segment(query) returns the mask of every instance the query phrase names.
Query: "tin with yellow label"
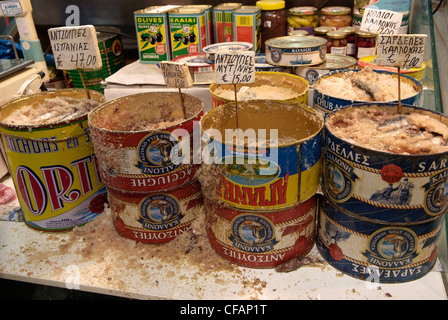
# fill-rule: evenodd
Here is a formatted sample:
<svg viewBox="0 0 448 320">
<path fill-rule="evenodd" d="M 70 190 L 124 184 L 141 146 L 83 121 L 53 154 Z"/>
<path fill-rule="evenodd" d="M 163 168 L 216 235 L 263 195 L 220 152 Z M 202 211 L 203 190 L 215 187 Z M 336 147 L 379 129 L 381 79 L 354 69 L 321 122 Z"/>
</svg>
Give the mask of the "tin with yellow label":
<svg viewBox="0 0 448 320">
<path fill-rule="evenodd" d="M 216 167 L 217 176 L 216 181 L 216 195 L 218 199 L 223 201 L 229 206 L 234 208 L 258 211 L 285 209 L 303 202 L 316 194 L 320 183 L 321 153 L 323 118 L 318 112 L 300 104 L 278 102 L 265 100 L 238 102 L 238 128 L 235 122 L 235 103 L 230 103 L 219 107 L 207 113 L 201 120 L 201 127 L 205 136 L 209 138 L 208 151 L 213 152 L 217 159 L 214 163 Z M 241 140 L 237 139 L 240 131 Z M 203 157 L 208 153 L 204 150 Z"/>
<path fill-rule="evenodd" d="M 26 224 L 34 228 L 45 231 L 59 231 L 68 230 L 92 220 L 104 210 L 104 204 L 107 200 L 106 190 L 97 169 L 96 158 L 87 123 L 87 113 L 73 117 L 69 120 L 60 120 L 46 124 L 14 124 L 7 118 L 15 111 L 19 110 L 24 114 L 26 108 L 37 108 L 50 99 L 81 99 L 86 98 L 85 90 L 63 90 L 51 91 L 31 95 L 16 99 L 4 105 L 0 110 L 0 127 L 3 145 Z M 90 97 L 100 103 L 104 102 L 104 96 L 94 91 L 89 91 Z"/>
</svg>

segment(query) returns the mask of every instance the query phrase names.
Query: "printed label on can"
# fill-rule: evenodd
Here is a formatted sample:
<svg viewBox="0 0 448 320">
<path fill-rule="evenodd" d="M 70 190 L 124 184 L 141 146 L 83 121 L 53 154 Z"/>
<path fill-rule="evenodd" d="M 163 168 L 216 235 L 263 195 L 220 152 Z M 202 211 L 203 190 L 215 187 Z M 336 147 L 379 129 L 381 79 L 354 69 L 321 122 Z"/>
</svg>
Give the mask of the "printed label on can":
<svg viewBox="0 0 448 320">
<path fill-rule="evenodd" d="M 208 231 L 212 247 L 224 258 L 243 266 L 259 268 L 267 268 L 276 266 L 294 257 L 305 256 L 311 249 L 314 244 L 314 235 L 316 207 L 315 197 L 296 207 L 282 211 L 257 213 L 241 212 L 226 208 L 208 208 L 208 220 Z"/>
<path fill-rule="evenodd" d="M 294 49 L 288 48 L 281 48 L 271 47 L 266 45 L 266 62 L 276 65 L 289 66 L 312 65 L 320 64 L 324 62 L 326 57 L 326 45 L 322 46 L 305 48 L 298 48 Z"/>
<path fill-rule="evenodd" d="M 169 42 L 168 21 L 168 17 L 166 13 L 145 13 L 140 14 L 135 14 L 135 23 L 138 40 L 139 58 L 141 63 L 157 63 L 163 61 L 167 61 L 171 60 Z"/>
<path fill-rule="evenodd" d="M 203 49 L 207 44 L 206 29 L 206 20 L 205 11 L 201 14 L 193 14 L 189 15 L 185 14 L 170 14 L 169 19 L 170 36 L 172 52 L 172 59 L 181 56 L 201 53 Z"/>
<path fill-rule="evenodd" d="M 217 197 L 236 208 L 256 210 L 287 208 L 308 199 L 315 194 L 319 186 L 321 162 L 320 140 L 322 136 L 320 131 L 316 136 L 303 143 L 287 147 L 281 147 L 277 149 L 268 149 L 263 153 L 253 153 L 246 151 L 238 151 L 223 144 L 216 150 L 227 150 L 230 154 L 221 159 L 222 164 L 218 165 L 220 174 L 218 193 Z"/>
<path fill-rule="evenodd" d="M 443 214 L 448 208 L 448 197 L 444 191 L 448 182 L 448 155 L 408 157 L 404 155 L 387 154 L 357 147 L 334 136 L 326 130 L 324 146 L 324 178 L 323 189 L 327 196 L 339 205 L 352 212 L 375 219 L 398 222 L 421 221 Z"/>
<path fill-rule="evenodd" d="M 261 14 L 259 10 L 258 12 L 251 14 L 233 13 L 233 28 L 234 30 L 233 41 L 240 42 L 248 42 L 253 44 L 253 50 L 258 54 L 261 50 L 261 33 L 260 28 Z"/>
<path fill-rule="evenodd" d="M 360 220 L 353 216 L 348 216 L 333 206 L 324 204 L 319 215 L 317 246 L 322 255 L 331 265 L 349 275 L 358 278 L 377 283 L 394 283 L 410 281 L 421 277 L 431 270 L 437 260 L 437 245 L 443 220 L 443 216 L 429 222 L 415 225 L 399 226 L 377 224 L 372 221 Z"/>
<path fill-rule="evenodd" d="M 146 243 L 163 243 L 171 241 L 175 238 L 189 229 L 196 215 L 195 210 L 201 206 L 202 202 L 202 196 L 200 185 L 196 182 L 191 184 L 182 186 L 174 190 L 151 193 L 122 192 L 109 188 L 110 203 L 115 227 L 118 233 L 124 237 Z"/>
<path fill-rule="evenodd" d="M 104 210 L 104 204 L 107 200 L 105 187 L 97 168 L 96 158 L 87 128 L 87 118 L 80 122 L 42 131 L 36 134 L 25 131 L 3 129 L 2 140 L 26 223 L 35 228 L 48 231 L 66 230 L 85 223 L 93 219 Z M 74 135 L 64 139 L 57 139 L 70 131 Z"/>
</svg>

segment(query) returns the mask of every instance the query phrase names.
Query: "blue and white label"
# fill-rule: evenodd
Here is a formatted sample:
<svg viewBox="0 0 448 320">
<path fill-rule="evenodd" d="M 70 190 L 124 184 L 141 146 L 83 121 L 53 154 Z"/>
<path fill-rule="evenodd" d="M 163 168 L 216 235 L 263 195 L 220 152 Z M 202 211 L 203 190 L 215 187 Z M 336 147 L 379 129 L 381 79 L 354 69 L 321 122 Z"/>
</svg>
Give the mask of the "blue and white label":
<svg viewBox="0 0 448 320">
<path fill-rule="evenodd" d="M 171 229 L 180 224 L 183 217 L 181 206 L 178 200 L 174 197 L 168 194 L 155 194 L 147 197 L 142 200 L 139 207 L 139 212 L 140 216 L 138 220 L 145 229 L 156 231 L 161 231 Z"/>
</svg>

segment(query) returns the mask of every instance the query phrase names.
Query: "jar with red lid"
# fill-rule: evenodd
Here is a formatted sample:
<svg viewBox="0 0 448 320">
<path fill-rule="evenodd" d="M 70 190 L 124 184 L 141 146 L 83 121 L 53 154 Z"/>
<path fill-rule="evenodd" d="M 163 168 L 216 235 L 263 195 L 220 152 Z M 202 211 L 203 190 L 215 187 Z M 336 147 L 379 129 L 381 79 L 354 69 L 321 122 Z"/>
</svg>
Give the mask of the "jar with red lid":
<svg viewBox="0 0 448 320">
<path fill-rule="evenodd" d="M 356 35 L 356 58 L 359 59 L 367 56 L 371 56 L 375 55 L 376 51 L 376 34 L 366 32 L 357 30 Z"/>
<path fill-rule="evenodd" d="M 285 7 L 285 1 L 273 0 L 261 0 L 256 2 L 256 6 L 260 7 L 261 11 L 261 24 L 260 28 L 261 34 L 261 52 L 265 53 L 265 41 L 272 38 L 281 37 L 287 35 L 287 17 L 288 13 Z"/>
<path fill-rule="evenodd" d="M 325 7 L 321 9 L 319 20 L 319 26 L 326 26 L 335 27 L 336 29 L 347 26 L 350 26 L 352 21 L 351 13 L 351 9 L 349 7 L 337 6 L 330 7 Z"/>
<path fill-rule="evenodd" d="M 352 26 L 347 26 L 349 27 L 344 27 L 337 29 L 340 31 L 342 31 L 346 33 L 347 35 L 347 55 L 354 57 L 356 57 L 356 33 L 357 29 L 356 28 Z"/>
<path fill-rule="evenodd" d="M 346 55 L 347 45 L 347 37 L 346 33 L 342 31 L 334 30 L 335 31 L 330 31 L 326 34 L 327 38 L 327 53 L 335 55 Z"/>
</svg>

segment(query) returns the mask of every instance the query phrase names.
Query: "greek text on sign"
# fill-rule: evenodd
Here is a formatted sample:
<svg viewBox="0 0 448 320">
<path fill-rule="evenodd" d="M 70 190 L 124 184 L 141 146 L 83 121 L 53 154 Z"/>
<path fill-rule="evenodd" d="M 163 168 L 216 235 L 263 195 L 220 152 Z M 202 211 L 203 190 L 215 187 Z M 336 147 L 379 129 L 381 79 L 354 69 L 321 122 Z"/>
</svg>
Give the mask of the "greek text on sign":
<svg viewBox="0 0 448 320">
<path fill-rule="evenodd" d="M 215 60 L 216 83 L 221 84 L 228 84 L 251 83 L 255 81 L 255 51 L 223 51 L 217 53 Z"/>
<path fill-rule="evenodd" d="M 160 63 L 161 69 L 165 82 L 168 87 L 182 88 L 189 88 L 193 86 L 193 82 L 191 74 L 187 63 L 173 62 L 164 61 Z"/>
<path fill-rule="evenodd" d="M 95 27 L 91 25 L 85 25 L 83 26 L 49 28 L 48 32 L 53 52 L 57 69 L 67 70 L 78 69 L 97 69 L 102 67 L 102 61 L 98 45 Z"/>
<path fill-rule="evenodd" d="M 364 13 L 362 19 L 360 30 L 365 31 L 372 33 L 383 34 L 398 34 L 400 29 L 401 24 L 403 17 L 402 13 L 386 10 L 377 10 L 369 8 L 366 8 Z"/>
<path fill-rule="evenodd" d="M 404 68 L 418 68 L 422 67 L 427 40 L 427 35 L 423 34 L 415 34 L 411 35 L 405 34 L 400 35 L 379 35 L 377 46 L 377 64 L 383 66 L 390 66 Z"/>
</svg>

